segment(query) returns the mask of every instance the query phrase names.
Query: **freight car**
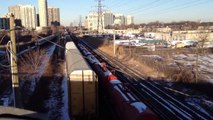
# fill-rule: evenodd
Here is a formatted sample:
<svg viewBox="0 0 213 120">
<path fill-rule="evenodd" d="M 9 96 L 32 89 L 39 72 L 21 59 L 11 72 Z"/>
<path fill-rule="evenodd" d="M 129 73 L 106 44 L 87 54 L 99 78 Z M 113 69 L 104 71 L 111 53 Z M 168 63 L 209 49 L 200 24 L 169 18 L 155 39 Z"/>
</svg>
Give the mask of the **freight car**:
<svg viewBox="0 0 213 120">
<path fill-rule="evenodd" d="M 110 100 L 113 105 L 115 110 L 116 110 L 117 116 L 118 116 L 120 120 L 155 120 L 159 118 L 142 102 L 142 101 L 138 99 L 138 97 L 128 89 L 128 87 L 123 84 L 111 71 L 107 69 L 106 64 L 102 63 L 99 62 L 84 46 L 80 43 L 79 42 L 78 46 L 80 50 L 81 50 L 83 54 L 92 65 L 97 74 L 99 78 L 99 81 L 101 85 L 104 89 L 111 100 Z"/>
<path fill-rule="evenodd" d="M 75 118 L 76 117 L 77 118 L 88 117 L 86 118 L 96 117 L 96 114 L 98 110 L 98 99 L 97 82 L 97 78 L 95 73 L 90 67 L 80 52 L 75 45 L 74 42 L 67 42 L 66 45 L 66 66 L 67 74 L 69 81 L 69 99 L 71 116 Z"/>
</svg>

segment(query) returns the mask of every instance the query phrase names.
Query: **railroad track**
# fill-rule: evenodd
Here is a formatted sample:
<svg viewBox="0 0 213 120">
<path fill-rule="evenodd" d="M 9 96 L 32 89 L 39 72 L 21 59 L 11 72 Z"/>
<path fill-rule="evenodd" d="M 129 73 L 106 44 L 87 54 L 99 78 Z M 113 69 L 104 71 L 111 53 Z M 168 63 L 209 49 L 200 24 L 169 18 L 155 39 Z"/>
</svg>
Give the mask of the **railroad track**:
<svg viewBox="0 0 213 120">
<path fill-rule="evenodd" d="M 168 119 L 166 120 L 174 119 L 178 119 L 183 120 L 187 119 L 188 120 L 201 119 L 206 120 L 213 119 L 213 117 L 212 113 L 206 113 L 198 110 L 182 101 L 175 96 L 168 93 L 163 87 L 156 83 L 148 80 L 145 80 L 141 74 L 139 72 L 125 66 L 125 65 L 118 61 L 114 58 L 101 51 L 97 49 L 93 50 L 93 45 L 83 42 L 91 51 L 91 53 L 94 53 L 99 60 L 104 61 L 108 63 L 111 69 L 115 69 L 116 71 L 115 73 L 117 77 L 133 91 L 140 99 L 142 101 L 148 106 L 162 119 Z"/>
</svg>

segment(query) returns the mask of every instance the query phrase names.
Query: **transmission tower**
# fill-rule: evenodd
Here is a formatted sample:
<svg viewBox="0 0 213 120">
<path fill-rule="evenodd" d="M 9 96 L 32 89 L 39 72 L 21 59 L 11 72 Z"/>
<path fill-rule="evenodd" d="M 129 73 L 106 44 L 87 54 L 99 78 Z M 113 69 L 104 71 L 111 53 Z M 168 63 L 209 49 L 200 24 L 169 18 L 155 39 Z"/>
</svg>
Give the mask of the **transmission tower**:
<svg viewBox="0 0 213 120">
<path fill-rule="evenodd" d="M 102 9 L 103 5 L 102 7 L 102 1 L 104 0 L 98 0 L 98 7 L 97 5 L 98 9 L 98 18 L 97 31 L 98 34 L 102 34 L 103 32 L 103 19 L 102 18 L 103 14 L 101 13 L 103 13 Z"/>
</svg>

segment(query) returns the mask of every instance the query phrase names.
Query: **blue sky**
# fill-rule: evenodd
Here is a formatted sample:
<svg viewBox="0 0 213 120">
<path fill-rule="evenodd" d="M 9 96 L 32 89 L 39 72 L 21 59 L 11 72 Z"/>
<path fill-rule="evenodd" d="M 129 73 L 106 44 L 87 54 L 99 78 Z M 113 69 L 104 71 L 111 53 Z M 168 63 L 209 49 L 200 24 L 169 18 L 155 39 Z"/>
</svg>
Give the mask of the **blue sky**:
<svg viewBox="0 0 213 120">
<path fill-rule="evenodd" d="M 196 21 L 200 20 L 205 21 L 209 21 L 213 22 L 213 0 L 104 0 L 103 2 L 104 8 L 102 9 L 106 10 L 110 10 L 114 13 L 121 13 L 125 15 L 133 15 L 135 18 L 135 22 L 138 23 L 145 23 L 158 20 L 161 21 L 166 22 L 186 20 L 191 20 Z M 76 24 L 77 24 L 79 20 L 79 16 L 85 17 L 89 12 L 97 10 L 97 0 L 48 0 L 48 5 L 50 6 L 59 7 L 61 12 L 61 20 L 62 24 L 67 25 L 68 25 L 72 22 Z M 33 5 L 37 8 L 38 4 L 38 0 L 0 0 L 0 16 L 3 16 L 8 10 L 8 6 L 19 4 L 29 4 Z"/>
</svg>

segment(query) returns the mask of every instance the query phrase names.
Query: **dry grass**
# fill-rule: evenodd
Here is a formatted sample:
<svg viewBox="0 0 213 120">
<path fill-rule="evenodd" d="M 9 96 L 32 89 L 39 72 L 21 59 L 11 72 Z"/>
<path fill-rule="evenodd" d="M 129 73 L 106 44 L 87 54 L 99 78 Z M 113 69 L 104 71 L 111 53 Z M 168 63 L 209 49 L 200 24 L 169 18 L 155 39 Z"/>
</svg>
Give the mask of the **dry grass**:
<svg viewBox="0 0 213 120">
<path fill-rule="evenodd" d="M 171 67 L 171 66 L 167 64 L 173 62 L 172 54 L 195 54 L 197 50 L 193 49 L 171 49 L 157 50 L 153 52 L 143 48 L 138 47 L 132 48 L 131 49 L 127 47 L 120 46 L 116 46 L 116 56 L 113 56 L 117 58 L 125 64 L 141 72 L 145 77 L 150 78 L 150 77 L 154 79 L 164 79 L 173 81 L 178 82 L 185 82 L 190 83 L 199 82 L 204 82 L 203 78 L 205 77 L 199 74 L 197 80 L 196 82 L 196 77 L 194 68 L 189 68 L 182 66 L 175 67 Z M 94 39 L 89 39 L 89 43 L 90 42 L 96 45 L 98 48 L 112 56 L 114 55 L 113 52 L 113 45 L 107 40 L 105 41 L 92 38 Z M 147 57 L 143 57 L 140 55 L 158 55 L 164 58 L 166 60 L 162 61 L 156 61 L 155 59 Z"/>
<path fill-rule="evenodd" d="M 172 67 L 167 64 L 169 59 L 170 61 L 172 60 L 171 55 L 174 54 L 173 51 L 163 52 L 158 51 L 154 52 L 150 52 L 146 50 L 139 48 L 140 49 L 134 48 L 132 48 L 131 51 L 132 51 L 130 55 L 130 49 L 127 47 L 118 46 L 116 49 L 117 52 L 116 57 L 122 61 L 126 64 L 130 65 L 130 67 L 133 67 L 142 73 L 145 77 L 150 78 L 150 77 L 154 79 L 165 79 L 177 82 L 179 82 L 194 83 L 196 79 L 195 71 L 192 69 L 187 68 L 183 66 L 181 66 L 178 68 Z M 156 60 L 152 58 L 144 57 L 140 56 L 140 53 L 142 53 L 146 55 L 155 55 L 157 54 L 166 58 L 166 61 L 156 61 Z M 109 51 L 113 48 L 112 45 L 108 45 L 100 47 L 101 50 L 106 52 L 107 53 L 112 55 L 112 51 Z M 205 82 L 200 78 L 204 78 L 200 75 L 198 75 L 198 82 Z M 181 53 L 187 54 L 187 52 L 181 50 L 175 52 L 176 54 Z"/>
</svg>

